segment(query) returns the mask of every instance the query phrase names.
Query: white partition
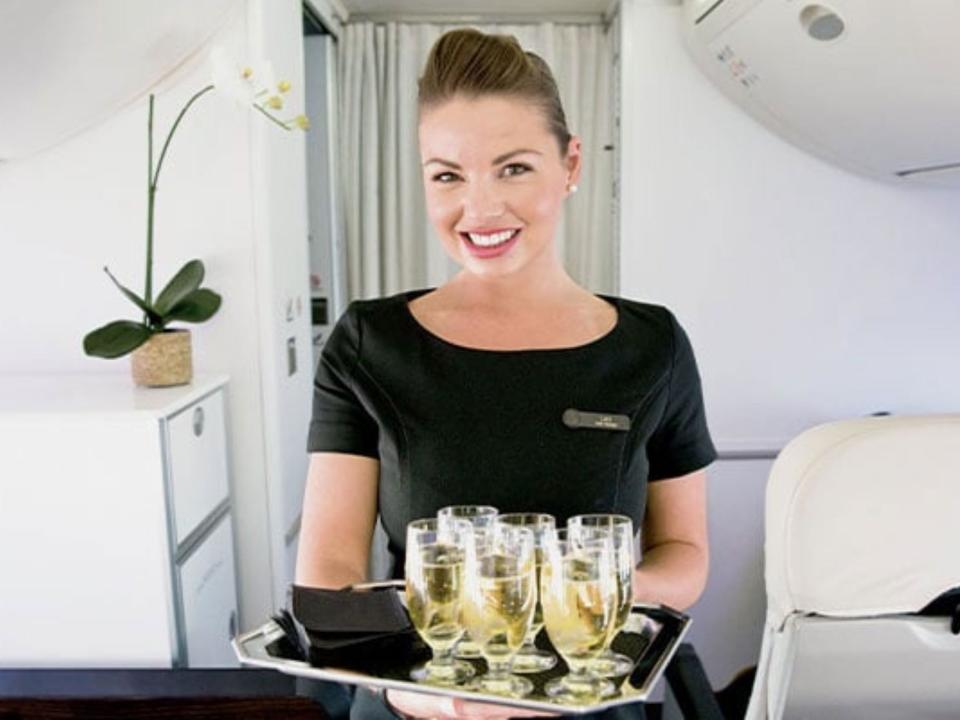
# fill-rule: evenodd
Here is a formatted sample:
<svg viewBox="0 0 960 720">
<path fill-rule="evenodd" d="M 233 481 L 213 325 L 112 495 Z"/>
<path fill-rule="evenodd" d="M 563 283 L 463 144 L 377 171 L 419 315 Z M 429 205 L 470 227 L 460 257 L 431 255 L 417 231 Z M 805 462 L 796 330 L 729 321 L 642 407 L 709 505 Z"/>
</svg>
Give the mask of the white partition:
<svg viewBox="0 0 960 720">
<path fill-rule="evenodd" d="M 693 619 L 688 638 L 694 645 L 715 688 L 726 686 L 740 670 L 757 664 L 766 609 L 763 568 L 764 510 L 766 481 L 773 459 L 719 460 L 708 471 L 708 514 L 711 564 L 707 587 L 701 599 L 688 611 Z"/>
<path fill-rule="evenodd" d="M 620 292 L 627 296 L 662 303 L 672 308 L 689 333 L 701 368 L 711 430 L 723 449 L 776 449 L 804 429 L 826 421 L 884 411 L 896 413 L 944 412 L 960 409 L 960 331 L 960 214 L 958 189 L 907 187 L 861 178 L 808 155 L 766 129 L 728 99 L 704 76 L 688 55 L 680 36 L 680 6 L 663 0 L 623 0 Z"/>
<path fill-rule="evenodd" d="M 661 303 L 673 309 L 689 333 L 702 374 L 709 425 L 721 453 L 751 452 L 769 456 L 802 430 L 824 421 L 882 411 L 897 413 L 956 411 L 960 406 L 960 332 L 960 216 L 957 190 L 895 186 L 853 175 L 802 152 L 760 125 L 716 89 L 689 57 L 680 36 L 680 4 L 666 0 L 622 0 L 621 224 L 620 291 L 624 296 Z M 710 471 L 711 576 L 705 595 L 693 609 L 692 637 L 716 688 L 725 685 L 740 667 L 756 663 L 763 617 L 763 487 L 770 459 L 720 461 Z"/>
</svg>

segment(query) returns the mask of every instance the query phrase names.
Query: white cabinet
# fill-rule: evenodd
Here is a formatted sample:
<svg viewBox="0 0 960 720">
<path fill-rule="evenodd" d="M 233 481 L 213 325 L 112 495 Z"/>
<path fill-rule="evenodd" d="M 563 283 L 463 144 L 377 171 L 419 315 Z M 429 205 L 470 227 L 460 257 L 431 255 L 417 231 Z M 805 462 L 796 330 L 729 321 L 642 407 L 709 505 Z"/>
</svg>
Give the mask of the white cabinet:
<svg viewBox="0 0 960 720">
<path fill-rule="evenodd" d="M 228 496 L 227 460 L 222 392 L 216 392 L 193 403 L 167 419 L 167 433 L 168 461 L 174 501 L 173 519 L 177 543 L 183 543 L 187 537 L 216 506 Z"/>
<path fill-rule="evenodd" d="M 233 536 L 230 522 L 224 517 L 202 545 L 179 565 L 180 589 L 184 618 L 185 640 L 190 667 L 220 667 L 236 665 L 235 657 L 228 640 L 237 634 L 237 616 L 235 598 L 235 573 L 232 561 Z"/>
<path fill-rule="evenodd" d="M 237 625 L 236 585 L 226 437 L 226 377 L 195 378 L 191 385 L 162 389 L 137 389 L 127 375 L 72 375 L 0 377 L 0 618 L 0 667 L 209 667 L 237 665 L 228 642 Z"/>
</svg>

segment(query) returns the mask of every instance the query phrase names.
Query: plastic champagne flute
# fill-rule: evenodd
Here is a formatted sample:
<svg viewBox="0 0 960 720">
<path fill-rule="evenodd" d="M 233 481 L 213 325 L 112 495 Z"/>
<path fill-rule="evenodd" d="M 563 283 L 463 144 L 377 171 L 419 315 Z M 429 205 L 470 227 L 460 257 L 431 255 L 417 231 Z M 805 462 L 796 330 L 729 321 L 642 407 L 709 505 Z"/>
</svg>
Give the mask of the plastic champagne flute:
<svg viewBox="0 0 960 720">
<path fill-rule="evenodd" d="M 527 636 L 537 600 L 534 544 L 533 531 L 523 527 L 495 526 L 485 541 L 467 548 L 462 619 L 487 663 L 488 671 L 471 682 L 468 687 L 473 690 L 512 697 L 522 697 L 532 693 L 533 685 L 529 680 L 510 674 L 511 662 Z"/>
<path fill-rule="evenodd" d="M 459 685 L 476 673 L 470 664 L 453 658 L 453 649 L 463 633 L 461 610 L 463 590 L 465 550 L 471 533 L 470 523 L 457 521 L 440 524 L 436 518 L 411 521 L 407 526 L 406 541 L 405 581 L 407 607 L 414 627 L 433 653 L 432 660 L 411 671 L 411 678 L 418 682 L 443 685 Z"/>
<path fill-rule="evenodd" d="M 437 517 L 442 523 L 451 520 L 464 520 L 469 521 L 482 540 L 487 531 L 491 529 L 498 514 L 497 508 L 489 505 L 449 505 L 438 510 Z M 454 653 L 457 658 L 466 659 L 475 659 L 481 657 L 479 648 L 470 635 L 466 630 L 456 646 Z"/>
<path fill-rule="evenodd" d="M 586 514 L 572 517 L 568 521 L 568 531 L 573 541 L 580 541 L 602 534 L 609 534 L 613 542 L 615 559 L 618 572 L 618 604 L 616 621 L 602 653 L 589 663 L 590 671 L 602 677 L 622 677 L 633 671 L 634 663 L 628 656 L 611 651 L 610 646 L 615 638 L 622 630 L 628 621 L 633 603 L 633 593 L 632 584 L 635 565 L 633 524 L 631 519 L 625 515 L 611 514 Z"/>
<path fill-rule="evenodd" d="M 543 626 L 543 615 L 540 594 L 540 580 L 544 554 L 544 544 L 547 531 L 554 531 L 556 527 L 555 517 L 545 513 L 508 513 L 497 516 L 495 524 L 529 528 L 533 532 L 535 548 L 537 601 L 531 626 L 523 645 L 513 659 L 512 669 L 514 673 L 537 673 L 552 669 L 558 661 L 554 654 L 537 648 L 534 643 L 536 638 Z"/>
<path fill-rule="evenodd" d="M 541 582 L 544 622 L 549 638 L 569 668 L 569 673 L 546 684 L 544 690 L 549 697 L 568 704 L 588 704 L 616 693 L 616 689 L 611 682 L 590 672 L 588 664 L 602 652 L 616 620 L 618 600 L 618 575 L 612 540 L 608 534 L 581 540 L 559 540 L 554 532 L 548 535 Z"/>
</svg>

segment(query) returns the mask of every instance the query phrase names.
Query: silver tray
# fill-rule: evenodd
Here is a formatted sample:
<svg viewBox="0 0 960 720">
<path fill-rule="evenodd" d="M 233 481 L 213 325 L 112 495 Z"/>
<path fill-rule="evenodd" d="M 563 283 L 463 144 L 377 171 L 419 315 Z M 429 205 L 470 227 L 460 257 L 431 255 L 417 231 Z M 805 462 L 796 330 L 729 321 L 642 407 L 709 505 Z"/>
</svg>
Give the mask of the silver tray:
<svg viewBox="0 0 960 720">
<path fill-rule="evenodd" d="M 245 665 L 273 669 L 290 675 L 375 688 L 403 690 L 540 711 L 581 715 L 635 702 L 645 701 L 660 678 L 686 633 L 691 622 L 689 617 L 665 606 L 636 604 L 624 630 L 614 642 L 613 649 L 629 656 L 635 661 L 634 672 L 613 682 L 620 685 L 618 694 L 592 704 L 567 705 L 556 702 L 537 692 L 524 698 L 513 698 L 446 686 L 435 686 L 404 679 L 410 659 L 398 658 L 395 666 L 387 671 L 372 672 L 328 666 L 317 667 L 303 661 L 282 657 L 271 652 L 272 646 L 285 636 L 279 624 L 271 620 L 254 630 L 233 639 L 232 644 L 238 660 Z M 356 586 L 357 590 L 393 587 L 402 595 L 403 581 L 392 581 L 385 583 L 373 583 Z M 554 676 L 563 674 L 561 669 L 547 673 Z M 538 688 L 542 685 L 532 676 L 528 675 Z M 563 668 L 562 660 L 557 664 Z"/>
</svg>

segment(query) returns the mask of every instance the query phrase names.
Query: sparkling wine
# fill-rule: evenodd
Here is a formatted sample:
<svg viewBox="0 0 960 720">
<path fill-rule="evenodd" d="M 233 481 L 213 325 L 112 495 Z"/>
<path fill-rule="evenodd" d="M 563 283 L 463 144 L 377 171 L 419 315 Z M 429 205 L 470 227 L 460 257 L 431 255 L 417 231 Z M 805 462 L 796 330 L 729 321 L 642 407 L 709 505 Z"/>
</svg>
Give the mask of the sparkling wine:
<svg viewBox="0 0 960 720">
<path fill-rule="evenodd" d="M 477 563 L 477 576 L 470 581 L 476 585 L 465 594 L 463 610 L 463 622 L 487 659 L 510 658 L 522 644 L 530 625 L 533 614 L 536 597 L 533 569 L 529 563 L 523 564 L 514 557 L 496 554 L 480 557 Z"/>
<path fill-rule="evenodd" d="M 545 559 L 545 552 L 539 547 L 535 549 L 535 559 L 536 563 L 535 578 L 536 602 L 533 617 L 530 628 L 529 635 L 532 638 L 538 634 L 544 625 L 543 615 L 542 592 L 542 571 Z"/>
<path fill-rule="evenodd" d="M 406 587 L 407 605 L 412 622 L 424 641 L 435 651 L 445 651 L 454 645 L 464 632 L 460 617 L 463 583 L 463 552 L 454 545 L 435 544 L 422 547 L 418 565 L 414 572 L 408 572 Z"/>
<path fill-rule="evenodd" d="M 562 656 L 569 661 L 586 661 L 598 655 L 604 648 L 611 626 L 617 602 L 615 586 L 603 580 L 598 574 L 596 566 L 578 558 L 567 557 L 563 559 L 560 571 L 564 574 L 560 583 L 551 578 L 554 570 L 549 563 L 543 567 L 545 592 L 543 598 L 544 621 L 551 640 Z"/>
<path fill-rule="evenodd" d="M 614 636 L 621 631 L 626 624 L 629 618 L 633 603 L 632 572 L 628 569 L 627 571 L 618 573 L 617 585 L 618 603 L 617 612 L 614 626 L 612 631 Z"/>
</svg>

